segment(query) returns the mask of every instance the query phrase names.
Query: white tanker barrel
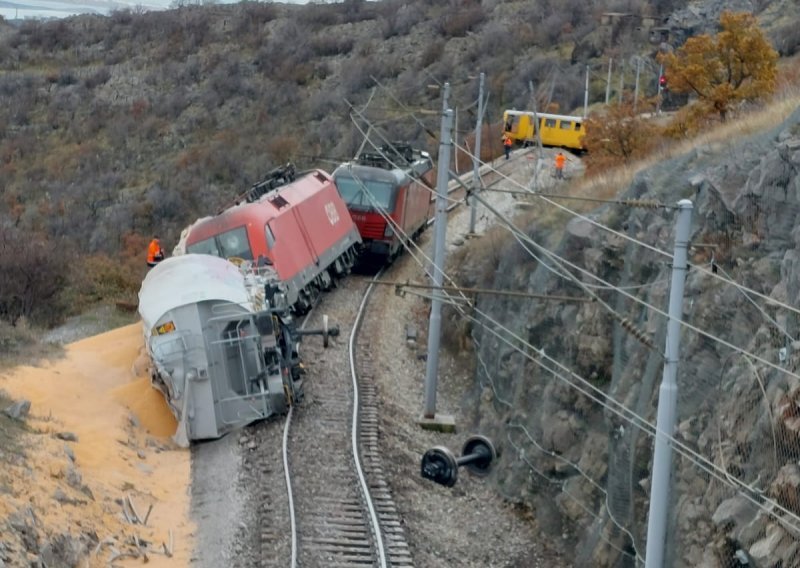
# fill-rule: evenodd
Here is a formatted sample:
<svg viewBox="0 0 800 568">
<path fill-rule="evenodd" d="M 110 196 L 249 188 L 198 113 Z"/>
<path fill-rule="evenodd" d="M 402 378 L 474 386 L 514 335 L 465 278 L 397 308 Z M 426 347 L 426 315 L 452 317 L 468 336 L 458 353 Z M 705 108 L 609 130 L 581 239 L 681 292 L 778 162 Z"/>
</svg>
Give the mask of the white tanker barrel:
<svg viewBox="0 0 800 568">
<path fill-rule="evenodd" d="M 246 280 L 239 268 L 224 259 L 207 255 L 189 254 L 166 259 L 149 271 L 139 292 L 139 312 L 142 317 L 146 347 L 152 363 L 151 376 L 153 384 L 162 391 L 178 421 L 175 442 L 187 447 L 190 440 L 217 438 L 231 430 L 285 408 L 285 396 L 280 374 L 266 369 L 263 342 L 256 325 L 255 311 Z"/>
</svg>

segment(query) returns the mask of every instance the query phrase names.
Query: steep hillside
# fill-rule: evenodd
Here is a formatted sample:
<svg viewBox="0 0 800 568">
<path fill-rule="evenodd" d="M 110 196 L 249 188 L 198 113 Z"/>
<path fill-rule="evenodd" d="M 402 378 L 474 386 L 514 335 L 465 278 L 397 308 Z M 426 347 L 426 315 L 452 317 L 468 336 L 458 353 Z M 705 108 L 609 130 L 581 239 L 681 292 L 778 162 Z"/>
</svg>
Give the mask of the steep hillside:
<svg viewBox="0 0 800 568">
<path fill-rule="evenodd" d="M 643 205 L 608 204 L 583 217 L 569 214 L 541 199 L 516 238 L 494 239 L 494 254 L 474 250 L 459 264 L 464 285 L 576 297 L 575 302 L 531 301 L 488 296 L 478 302 L 472 332 L 477 360 L 474 399 L 469 401 L 482 428 L 504 442 L 503 464 L 494 480 L 502 490 L 534 508 L 543 524 L 574 542 L 578 565 L 635 566 L 645 556 L 655 407 L 664 361 L 666 315 L 677 200 L 690 198 L 694 206 L 679 361 L 676 451 L 666 552 L 672 566 L 732 567 L 747 559 L 759 566 L 799 566 L 800 550 L 795 532 L 800 524 L 800 440 L 796 405 L 800 393 L 798 232 L 800 210 L 800 113 L 798 109 L 781 126 L 765 133 L 701 146 L 641 172 L 619 196 Z"/>
<path fill-rule="evenodd" d="M 1 240 L 59 249 L 59 264 L 46 254 L 38 263 L 51 277 L 77 267 L 81 273 L 54 287 L 58 290 L 79 290 L 68 298 L 52 298 L 47 308 L 28 314 L 46 323 L 70 307 L 135 288 L 143 269 L 142 250 L 154 232 L 161 234 L 169 248 L 187 222 L 218 209 L 275 165 L 292 159 L 300 167 L 328 167 L 358 151 L 367 124 L 354 125 L 348 104 L 356 105 L 386 138 L 408 140 L 435 151 L 436 115 L 411 113 L 441 108 L 441 91 L 430 87 L 451 81 L 451 106 L 460 107 L 459 129 L 466 134 L 473 128 L 478 71 L 487 72 L 489 95 L 488 121 L 497 123 L 503 107 L 527 107 L 529 81 L 535 81 L 543 105 L 566 112 L 582 106 L 585 63 L 593 65 L 590 101 L 601 101 L 605 91 L 604 58 L 651 54 L 654 48 L 639 16 L 683 7 L 685 2 L 642 2 L 625 6 L 632 16 L 623 22 L 601 18 L 602 12 L 623 6 L 614 0 L 593 3 L 590 10 L 579 0 L 412 2 L 351 0 L 337 4 L 290 5 L 247 2 L 234 5 L 187 6 L 164 12 L 121 11 L 109 17 L 83 16 L 52 22 L 25 21 L 18 29 L 0 24 L 0 132 Z M 657 66 L 651 62 L 641 79 L 652 86 Z M 630 65 L 624 88 L 631 89 L 633 77 Z M 485 144 L 486 156 L 501 149 Z M 125 270 L 113 272 L 121 257 Z M 19 256 L 35 256 L 27 248 Z M 592 36 L 591 50 L 583 45 Z"/>
<path fill-rule="evenodd" d="M 496 124 L 504 107 L 529 107 L 529 81 L 534 83 L 541 108 L 570 112 L 583 107 L 585 71 L 590 70 L 589 104 L 605 100 L 608 58 L 616 61 L 609 95 L 633 88 L 635 61 L 641 61 L 641 95 L 653 94 L 659 67 L 653 57 L 662 42 L 676 46 L 689 34 L 712 27 L 725 3 L 717 0 L 654 2 L 585 2 L 452 0 L 448 3 L 350 0 L 335 4 L 288 5 L 245 2 L 234 5 L 187 6 L 162 12 L 119 11 L 110 17 L 84 16 L 50 22 L 24 21 L 18 29 L 0 22 L 0 181 L 2 188 L 0 241 L 30 244 L 18 256 L 35 257 L 51 286 L 34 295 L 51 297 L 46 310 L 40 299 L 32 299 L 28 316 L 47 324 L 99 298 L 132 293 L 143 272 L 142 250 L 153 233 L 159 233 L 170 248 L 187 222 L 219 208 L 277 164 L 291 160 L 301 167 L 328 167 L 356 153 L 371 122 L 373 139 L 406 140 L 435 151 L 436 115 L 419 112 L 441 107 L 441 83 L 452 84 L 450 105 L 458 108 L 459 130 L 465 134 L 473 130 L 478 71 L 486 71 L 489 94 L 488 121 Z M 735 7 L 759 10 L 773 40 L 785 56 L 794 52 L 798 44 L 791 22 L 799 7 L 791 2 L 742 2 Z M 499 152 L 499 133 L 487 130 L 486 156 Z M 349 104 L 365 113 L 354 124 Z M 58 259 L 36 250 L 59 249 Z"/>
</svg>

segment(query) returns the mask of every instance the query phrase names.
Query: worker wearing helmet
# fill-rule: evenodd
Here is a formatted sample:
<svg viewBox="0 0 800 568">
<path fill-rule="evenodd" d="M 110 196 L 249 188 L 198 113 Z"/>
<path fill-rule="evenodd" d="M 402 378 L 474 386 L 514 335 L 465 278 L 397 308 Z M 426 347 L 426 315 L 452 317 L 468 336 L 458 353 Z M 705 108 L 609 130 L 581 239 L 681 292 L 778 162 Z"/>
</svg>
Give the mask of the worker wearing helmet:
<svg viewBox="0 0 800 568">
<path fill-rule="evenodd" d="M 156 234 L 153 238 L 148 247 L 147 262 L 147 266 L 152 268 L 157 264 L 164 259 L 164 253 L 161 247 L 159 238 Z"/>
</svg>

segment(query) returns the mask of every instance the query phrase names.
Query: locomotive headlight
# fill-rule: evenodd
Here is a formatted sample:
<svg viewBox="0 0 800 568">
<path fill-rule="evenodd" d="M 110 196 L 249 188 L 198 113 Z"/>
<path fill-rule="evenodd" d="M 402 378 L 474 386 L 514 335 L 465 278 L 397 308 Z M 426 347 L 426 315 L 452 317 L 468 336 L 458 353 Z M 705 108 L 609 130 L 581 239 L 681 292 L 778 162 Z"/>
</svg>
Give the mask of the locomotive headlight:
<svg viewBox="0 0 800 568">
<path fill-rule="evenodd" d="M 391 226 L 392 225 L 387 224 L 386 228 L 384 232 L 384 237 L 392 237 L 394 234 L 394 232 Z"/>
</svg>

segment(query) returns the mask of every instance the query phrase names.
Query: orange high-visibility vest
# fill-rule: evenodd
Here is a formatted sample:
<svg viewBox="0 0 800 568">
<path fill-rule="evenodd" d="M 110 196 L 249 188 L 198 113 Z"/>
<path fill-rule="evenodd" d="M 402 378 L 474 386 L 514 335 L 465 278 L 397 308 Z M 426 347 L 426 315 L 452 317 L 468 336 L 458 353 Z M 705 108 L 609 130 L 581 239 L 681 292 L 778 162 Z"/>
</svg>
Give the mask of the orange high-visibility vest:
<svg viewBox="0 0 800 568">
<path fill-rule="evenodd" d="M 150 243 L 148 249 L 147 262 L 151 263 L 156 262 L 157 258 L 156 257 L 160 254 L 163 259 L 163 253 L 158 240 L 154 239 Z"/>
<path fill-rule="evenodd" d="M 504 139 L 504 145 L 507 146 L 511 146 L 512 144 L 513 143 L 511 138 L 507 136 Z"/>
<path fill-rule="evenodd" d="M 555 164 L 557 169 L 563 169 L 563 168 L 565 164 L 566 158 L 563 154 L 560 153 L 556 155 L 555 160 Z"/>
</svg>

